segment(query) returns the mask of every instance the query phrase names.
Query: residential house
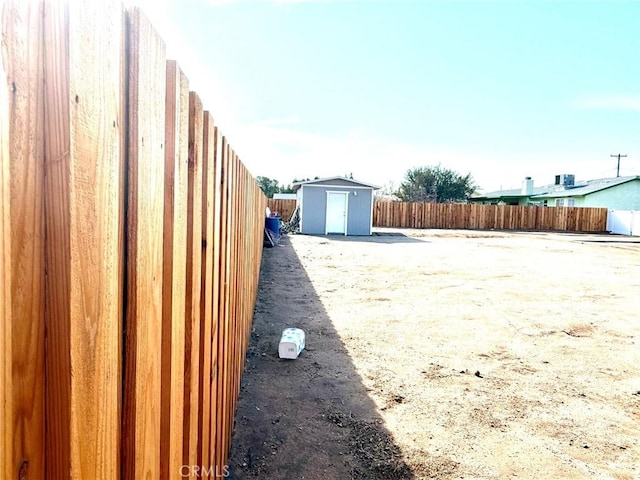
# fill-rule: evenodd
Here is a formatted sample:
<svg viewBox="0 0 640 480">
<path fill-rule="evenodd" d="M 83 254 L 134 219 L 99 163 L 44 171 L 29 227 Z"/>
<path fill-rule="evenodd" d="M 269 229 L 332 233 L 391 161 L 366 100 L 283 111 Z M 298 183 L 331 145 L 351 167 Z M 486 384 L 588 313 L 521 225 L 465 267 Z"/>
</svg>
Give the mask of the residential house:
<svg viewBox="0 0 640 480">
<path fill-rule="evenodd" d="M 553 184 L 535 188 L 532 177 L 526 177 L 521 189 L 502 190 L 471 197 L 469 202 L 488 204 L 526 205 L 553 206 L 597 207 L 621 210 L 640 210 L 640 176 L 632 176 L 608 178 L 576 182 L 574 175 L 565 174 L 556 176 Z"/>
</svg>

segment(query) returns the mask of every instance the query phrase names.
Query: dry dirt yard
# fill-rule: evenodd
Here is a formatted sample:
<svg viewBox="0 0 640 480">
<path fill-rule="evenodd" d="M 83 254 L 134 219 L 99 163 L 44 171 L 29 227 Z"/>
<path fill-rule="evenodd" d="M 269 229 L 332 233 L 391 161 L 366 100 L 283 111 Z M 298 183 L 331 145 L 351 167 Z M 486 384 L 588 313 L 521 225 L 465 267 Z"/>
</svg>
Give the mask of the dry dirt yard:
<svg viewBox="0 0 640 480">
<path fill-rule="evenodd" d="M 640 238 L 566 234 L 415 230 L 386 230 L 371 237 L 284 236 L 279 246 L 264 251 L 260 288 L 246 370 L 242 382 L 230 461 L 231 477 L 239 479 L 561 479 L 640 479 Z M 277 350 L 281 330 L 290 326 L 302 328 L 307 334 L 307 348 L 297 360 L 279 360 Z"/>
</svg>

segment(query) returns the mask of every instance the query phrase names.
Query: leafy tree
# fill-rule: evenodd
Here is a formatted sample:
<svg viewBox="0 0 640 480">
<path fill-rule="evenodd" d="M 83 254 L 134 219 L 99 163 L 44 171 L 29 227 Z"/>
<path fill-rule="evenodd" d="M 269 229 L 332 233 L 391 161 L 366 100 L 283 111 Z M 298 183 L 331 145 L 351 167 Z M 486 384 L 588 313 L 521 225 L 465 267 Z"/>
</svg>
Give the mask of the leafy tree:
<svg viewBox="0 0 640 480">
<path fill-rule="evenodd" d="M 466 200 L 476 188 L 472 177 L 470 173 L 463 176 L 452 170 L 437 165 L 417 168 L 408 170 L 405 176 L 405 180 L 401 184 L 396 194 L 402 201 L 427 202 L 433 202 L 440 203 Z"/>
<path fill-rule="evenodd" d="M 264 193 L 268 198 L 273 198 L 274 194 L 280 192 L 280 188 L 277 180 L 262 176 L 257 176 L 256 179 L 260 187 Z"/>
<path fill-rule="evenodd" d="M 292 183 L 287 185 L 283 184 L 280 188 L 279 193 L 296 193 L 293 187 L 293 184 L 300 182 L 305 182 L 311 180 L 310 178 L 300 178 L 300 179 L 296 177 L 292 181 Z M 321 178 L 317 176 L 313 178 L 315 179 L 314 180 Z"/>
<path fill-rule="evenodd" d="M 283 184 L 280 188 L 279 194 L 280 193 L 295 193 L 295 191 L 290 183 L 288 186 Z"/>
</svg>

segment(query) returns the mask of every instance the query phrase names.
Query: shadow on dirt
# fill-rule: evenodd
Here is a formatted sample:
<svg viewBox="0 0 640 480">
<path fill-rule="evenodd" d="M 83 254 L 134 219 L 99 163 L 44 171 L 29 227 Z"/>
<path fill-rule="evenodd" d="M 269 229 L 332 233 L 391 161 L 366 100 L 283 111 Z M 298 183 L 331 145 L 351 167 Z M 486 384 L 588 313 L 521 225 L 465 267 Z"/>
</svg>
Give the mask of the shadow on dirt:
<svg viewBox="0 0 640 480">
<path fill-rule="evenodd" d="M 255 311 L 254 322 L 241 388 L 229 462 L 230 478 L 241 479 L 412 479 L 416 476 L 405 462 L 402 453 L 387 430 L 354 365 L 314 289 L 288 238 L 284 236 L 277 247 L 263 250 L 258 300 Z M 282 330 L 288 327 L 302 328 L 306 334 L 306 348 L 296 360 L 278 359 L 278 345 Z"/>
</svg>

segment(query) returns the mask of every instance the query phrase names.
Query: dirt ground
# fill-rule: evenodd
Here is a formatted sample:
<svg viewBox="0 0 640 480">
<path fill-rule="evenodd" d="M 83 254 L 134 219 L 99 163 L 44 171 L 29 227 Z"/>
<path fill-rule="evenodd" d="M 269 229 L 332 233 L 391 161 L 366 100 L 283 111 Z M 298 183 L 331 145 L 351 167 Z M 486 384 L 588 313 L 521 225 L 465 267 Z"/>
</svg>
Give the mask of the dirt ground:
<svg viewBox="0 0 640 480">
<path fill-rule="evenodd" d="M 242 382 L 230 461 L 231 478 L 244 479 L 587 479 L 640 479 L 640 238 L 594 235 L 387 229 L 371 237 L 284 236 L 279 246 L 264 251 L 260 288 L 246 370 Z M 306 331 L 307 347 L 297 360 L 279 360 L 277 350 L 281 331 L 290 325 Z"/>
</svg>

